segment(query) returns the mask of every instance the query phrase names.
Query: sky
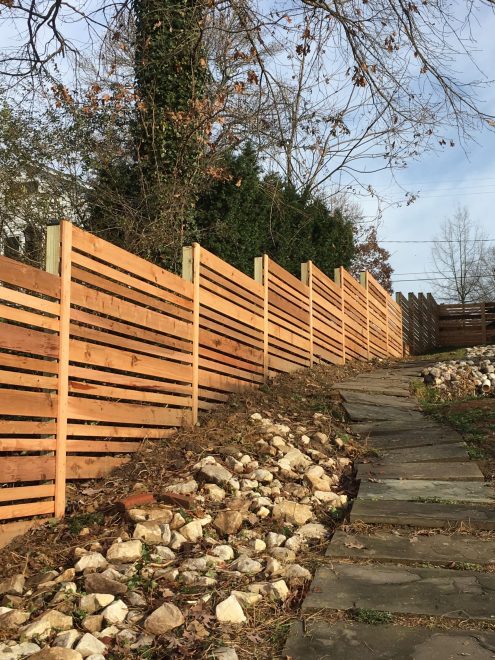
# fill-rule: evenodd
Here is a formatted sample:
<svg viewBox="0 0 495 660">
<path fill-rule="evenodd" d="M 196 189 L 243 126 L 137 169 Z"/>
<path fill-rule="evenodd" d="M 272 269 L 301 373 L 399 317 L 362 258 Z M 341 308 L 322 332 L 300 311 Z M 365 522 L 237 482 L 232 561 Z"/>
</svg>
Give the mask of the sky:
<svg viewBox="0 0 495 660">
<path fill-rule="evenodd" d="M 393 281 L 394 291 L 409 292 L 434 292 L 434 282 L 427 280 L 435 275 L 431 257 L 432 243 L 414 243 L 410 241 L 431 241 L 437 233 L 441 222 L 454 214 L 458 206 L 467 207 L 472 218 L 494 242 L 487 244 L 495 247 L 495 154 L 495 132 L 487 130 L 475 135 L 473 141 L 465 146 L 466 151 L 459 145 L 437 153 L 424 154 L 419 161 L 410 164 L 407 169 L 396 172 L 396 178 L 405 189 L 420 192 L 419 198 L 411 206 L 391 207 L 384 211 L 379 230 L 379 237 L 384 246 L 391 252 L 391 263 L 394 269 Z M 478 48 L 477 59 L 483 72 L 494 77 L 495 49 L 495 18 L 491 12 L 486 12 L 476 34 Z M 400 191 L 388 173 L 375 178 L 374 183 L 379 192 L 398 198 Z M 487 87 L 482 96 L 483 110 L 495 116 L 495 83 Z M 359 201 L 366 214 L 374 214 L 377 205 L 371 200 Z M 405 241 L 402 243 L 390 243 L 385 241 Z M 409 275 L 409 273 L 423 273 L 418 275 Z"/>
</svg>

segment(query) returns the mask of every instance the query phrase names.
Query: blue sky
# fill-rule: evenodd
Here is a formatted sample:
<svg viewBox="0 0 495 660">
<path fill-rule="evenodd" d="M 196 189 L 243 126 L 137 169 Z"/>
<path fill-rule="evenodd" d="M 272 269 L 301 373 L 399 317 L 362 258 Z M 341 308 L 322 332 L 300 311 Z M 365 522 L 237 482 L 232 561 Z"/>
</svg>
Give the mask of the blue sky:
<svg viewBox="0 0 495 660">
<path fill-rule="evenodd" d="M 411 163 L 408 168 L 396 173 L 396 179 L 408 190 L 421 192 L 418 200 L 412 205 L 399 208 L 393 207 L 384 211 L 379 231 L 379 238 L 384 241 L 427 241 L 433 239 L 442 220 L 453 215 L 458 205 L 467 207 L 473 220 L 481 226 L 489 238 L 495 239 L 495 155 L 495 132 L 486 130 L 473 136 L 474 141 L 465 145 L 467 154 L 460 145 L 438 153 L 424 154 L 418 162 Z M 394 290 L 404 292 L 432 291 L 432 282 L 416 280 L 432 277 L 431 243 L 387 243 L 383 245 L 392 253 L 391 262 L 394 268 Z M 492 12 L 486 11 L 482 15 L 483 20 L 475 32 L 478 46 L 477 60 L 485 75 L 495 77 L 495 18 Z M 397 198 L 400 192 L 388 173 L 377 177 L 374 182 L 378 190 Z M 495 84 L 490 84 L 481 96 L 484 111 L 495 116 Z M 376 208 L 373 202 L 360 200 L 361 205 L 366 213 L 372 214 Z M 459 61 L 457 69 L 469 75 L 469 64 Z M 404 273 L 428 273 L 423 275 L 401 275 Z M 414 280 L 409 282 L 402 282 L 398 280 Z M 495 246 L 495 241 L 489 244 Z"/>
</svg>

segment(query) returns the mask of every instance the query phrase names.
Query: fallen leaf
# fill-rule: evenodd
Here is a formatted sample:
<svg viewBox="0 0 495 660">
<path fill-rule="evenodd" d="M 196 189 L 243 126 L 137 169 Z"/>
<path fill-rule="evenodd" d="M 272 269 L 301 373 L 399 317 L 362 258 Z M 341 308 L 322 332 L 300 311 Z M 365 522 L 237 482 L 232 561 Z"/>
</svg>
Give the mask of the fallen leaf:
<svg viewBox="0 0 495 660">
<path fill-rule="evenodd" d="M 358 549 L 363 549 L 366 547 L 365 545 L 355 541 L 350 541 L 345 543 L 345 546 L 349 548 Z"/>
</svg>

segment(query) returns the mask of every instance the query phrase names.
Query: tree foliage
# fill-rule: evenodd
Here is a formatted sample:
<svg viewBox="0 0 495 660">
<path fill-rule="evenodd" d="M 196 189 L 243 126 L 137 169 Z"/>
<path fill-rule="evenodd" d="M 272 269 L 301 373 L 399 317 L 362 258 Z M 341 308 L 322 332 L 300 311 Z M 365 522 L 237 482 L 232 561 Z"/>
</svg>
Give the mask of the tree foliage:
<svg viewBox="0 0 495 660">
<path fill-rule="evenodd" d="M 381 246 L 378 240 L 377 229 L 373 226 L 364 232 L 364 236 L 357 242 L 355 254 L 352 264 L 352 272 L 357 277 L 361 271 L 368 271 L 387 292 L 392 293 L 393 288 L 391 278 L 393 271 L 390 261 L 391 253 Z"/>
</svg>

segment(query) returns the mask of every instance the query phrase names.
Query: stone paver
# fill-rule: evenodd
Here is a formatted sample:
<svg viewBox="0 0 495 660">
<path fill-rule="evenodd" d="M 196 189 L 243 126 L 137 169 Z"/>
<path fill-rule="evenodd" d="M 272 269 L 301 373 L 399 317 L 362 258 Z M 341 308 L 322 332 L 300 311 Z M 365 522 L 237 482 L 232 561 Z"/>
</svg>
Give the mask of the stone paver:
<svg viewBox="0 0 495 660">
<path fill-rule="evenodd" d="M 379 463 L 359 463 L 357 466 L 357 479 L 367 480 L 368 479 L 402 479 L 415 480 L 430 479 L 448 481 L 485 481 L 485 477 L 475 462 L 471 461 L 469 462 L 445 462 L 423 463 L 392 463 L 387 465 L 383 465 Z"/>
<path fill-rule="evenodd" d="M 389 565 L 376 565 L 336 564 L 331 567 L 321 567 L 317 572 L 307 597 L 302 606 L 303 612 L 327 609 L 334 610 L 368 609 L 390 613 L 435 616 L 453 619 L 478 619 L 490 621 L 495 617 L 495 574 L 434 568 L 405 567 Z"/>
<path fill-rule="evenodd" d="M 337 559 L 343 559 L 347 558 L 385 562 L 410 563 L 431 563 L 446 564 L 454 561 L 458 563 L 484 565 L 495 564 L 495 541 L 491 539 L 484 539 L 463 534 L 448 534 L 416 535 L 414 530 L 405 531 L 403 528 L 400 533 L 393 533 L 380 530 L 371 535 L 346 533 L 340 529 L 335 533 L 327 549 L 326 556 Z"/>
<path fill-rule="evenodd" d="M 300 660 L 458 660 L 464 658 L 475 660 L 493 660 L 495 653 L 495 631 L 467 631 L 415 628 L 387 625 L 373 626 L 355 622 L 343 623 L 337 622 L 330 625 L 323 621 L 309 621 L 304 631 L 301 622 L 294 622 L 288 641 L 285 653 L 288 657 Z"/>
<path fill-rule="evenodd" d="M 433 445 L 411 448 L 401 448 L 385 450 L 376 450 L 378 454 L 378 462 L 383 464 L 413 462 L 426 462 L 447 461 L 451 462 L 460 461 L 465 462 L 468 458 L 466 443 L 454 443 L 438 445 Z"/>
<path fill-rule="evenodd" d="M 367 446 L 378 450 L 399 449 L 403 449 L 411 447 L 419 447 L 432 445 L 449 444 L 462 442 L 462 436 L 454 431 L 451 433 L 446 433 L 436 429 L 429 429 L 428 432 L 418 431 L 396 432 L 395 434 L 383 435 L 372 435 L 368 436 L 364 434 L 361 437 L 361 442 L 365 442 Z"/>
<path fill-rule="evenodd" d="M 368 381 L 362 382 L 358 380 L 346 381 L 340 386 L 347 391 L 361 392 L 366 393 L 372 392 L 405 398 L 410 396 L 410 392 L 408 387 L 401 386 L 399 381 L 397 384 L 384 387 L 383 383 L 369 379 Z"/>
<path fill-rule="evenodd" d="M 422 416 L 416 416 L 415 420 L 410 422 L 401 420 L 397 421 L 389 420 L 380 420 L 364 422 L 357 422 L 352 424 L 353 432 L 363 435 L 380 436 L 394 435 L 398 433 L 406 433 L 413 432 L 426 433 L 435 430 L 446 430 L 440 425 Z"/>
<path fill-rule="evenodd" d="M 434 497 L 438 500 L 449 502 L 462 502 L 495 504 L 494 491 L 484 483 L 474 482 L 453 482 L 434 480 L 410 480 L 382 479 L 378 482 L 362 481 L 359 491 L 359 500 L 399 500 L 414 501 L 421 499 Z"/>
<path fill-rule="evenodd" d="M 398 410 L 419 410 L 418 405 L 409 399 L 391 396 L 387 394 L 379 394 L 349 391 L 343 386 L 341 390 L 339 387 L 339 392 L 346 403 L 355 404 L 361 404 L 373 406 L 384 406 L 391 407 Z"/>
<path fill-rule="evenodd" d="M 397 407 L 389 406 L 380 406 L 358 403 L 344 403 L 343 406 L 349 416 L 351 421 L 375 421 L 391 420 L 413 425 L 417 422 L 421 422 L 422 416 L 420 413 L 414 410 L 407 411 Z"/>
<path fill-rule="evenodd" d="M 495 508 L 491 508 L 484 505 L 447 504 L 432 502 L 382 501 L 362 500 L 358 498 L 351 509 L 351 522 L 362 522 L 367 523 L 401 525 L 434 528 L 443 528 L 463 524 L 474 529 L 495 530 Z"/>
</svg>

